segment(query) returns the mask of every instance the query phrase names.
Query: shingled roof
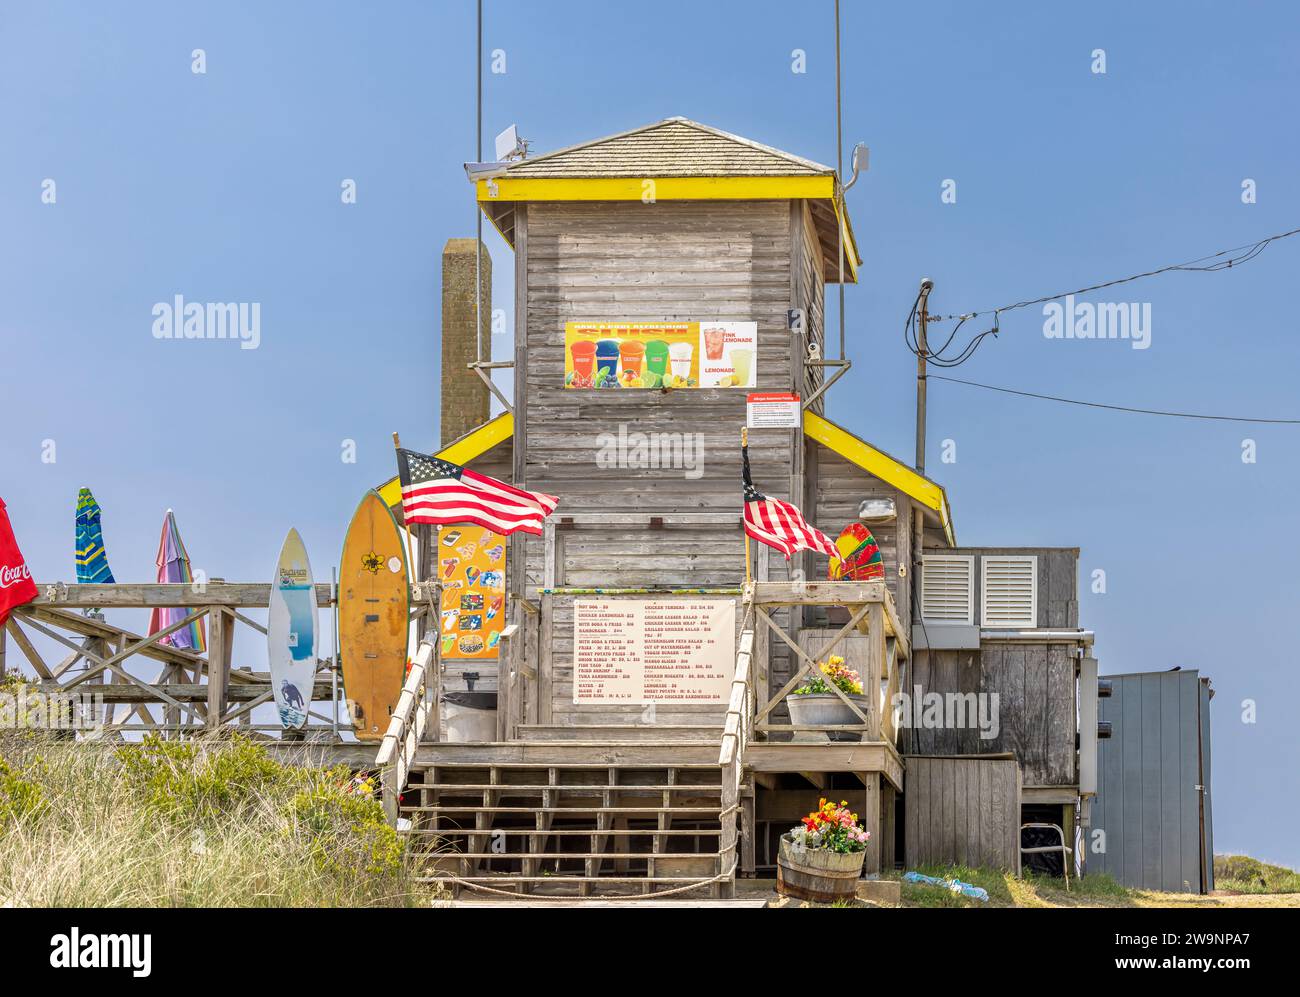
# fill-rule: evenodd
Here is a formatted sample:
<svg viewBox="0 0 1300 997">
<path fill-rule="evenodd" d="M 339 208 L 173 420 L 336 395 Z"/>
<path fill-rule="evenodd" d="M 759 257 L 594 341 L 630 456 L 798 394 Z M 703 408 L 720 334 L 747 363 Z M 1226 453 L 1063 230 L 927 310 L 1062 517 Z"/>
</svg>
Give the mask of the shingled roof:
<svg viewBox="0 0 1300 997">
<path fill-rule="evenodd" d="M 801 200 L 807 202 L 823 253 L 823 279 L 829 283 L 840 280 L 838 265 L 841 238 L 844 246 L 844 281 L 856 282 L 860 260 L 848 215 L 843 209 L 843 190 L 833 168 L 682 117 L 673 117 L 637 128 L 526 159 L 494 165 L 491 175 L 475 180 L 480 207 L 512 247 L 517 203 L 526 202 L 642 200 L 646 180 L 655 180 L 655 200 Z"/>
<path fill-rule="evenodd" d="M 645 178 L 709 176 L 814 176 L 834 174 L 832 168 L 682 117 L 674 117 L 625 132 L 590 141 L 511 164 L 504 175 L 512 177 L 563 178 L 634 177 Z"/>
</svg>

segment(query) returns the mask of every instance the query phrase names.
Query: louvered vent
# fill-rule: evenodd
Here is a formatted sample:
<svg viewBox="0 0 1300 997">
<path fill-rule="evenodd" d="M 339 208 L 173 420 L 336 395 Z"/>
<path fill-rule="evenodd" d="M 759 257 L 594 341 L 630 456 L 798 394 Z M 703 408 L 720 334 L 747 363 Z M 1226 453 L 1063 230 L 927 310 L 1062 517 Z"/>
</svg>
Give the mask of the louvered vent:
<svg viewBox="0 0 1300 997">
<path fill-rule="evenodd" d="M 927 623 L 973 624 L 974 557 L 970 556 L 948 555 L 925 555 L 922 560 L 921 597 L 922 616 Z"/>
<path fill-rule="evenodd" d="M 1033 628 L 1037 626 L 1037 556 L 989 556 L 982 557 L 982 593 L 981 624 L 984 628 L 997 629 Z"/>
</svg>

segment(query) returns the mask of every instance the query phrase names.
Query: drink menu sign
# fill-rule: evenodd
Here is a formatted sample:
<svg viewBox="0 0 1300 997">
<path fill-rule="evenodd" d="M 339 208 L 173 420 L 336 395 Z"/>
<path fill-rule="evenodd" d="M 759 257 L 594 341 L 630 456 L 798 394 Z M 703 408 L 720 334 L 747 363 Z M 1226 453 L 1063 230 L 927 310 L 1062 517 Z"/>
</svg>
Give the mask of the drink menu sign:
<svg viewBox="0 0 1300 997">
<path fill-rule="evenodd" d="M 442 584 L 440 623 L 441 657 L 445 660 L 495 660 L 498 656 L 498 646 L 505 623 L 505 593 L 506 537 L 491 530 L 468 523 L 439 527 L 437 549 L 440 580 Z"/>
<path fill-rule="evenodd" d="M 573 703 L 635 705 L 652 703 L 713 704 L 727 703 L 735 665 L 735 600 L 696 598 L 648 599 L 582 598 L 574 602 L 574 658 Z"/>
<path fill-rule="evenodd" d="M 756 382 L 757 323 L 752 321 L 707 321 L 703 322 L 568 322 L 565 326 L 565 387 L 569 389 L 754 387 Z"/>
</svg>

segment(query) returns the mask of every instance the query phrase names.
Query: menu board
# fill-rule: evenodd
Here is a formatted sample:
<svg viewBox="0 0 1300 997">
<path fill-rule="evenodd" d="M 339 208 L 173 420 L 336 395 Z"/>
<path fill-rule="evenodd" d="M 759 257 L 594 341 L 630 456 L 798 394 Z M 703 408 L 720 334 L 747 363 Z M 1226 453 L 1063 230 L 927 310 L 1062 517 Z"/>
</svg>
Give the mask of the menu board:
<svg viewBox="0 0 1300 997">
<path fill-rule="evenodd" d="M 504 625 L 506 538 L 493 531 L 473 524 L 440 526 L 436 551 L 442 591 L 440 621 L 441 655 L 444 660 L 495 660 L 498 656 L 498 645 Z"/>
<path fill-rule="evenodd" d="M 568 322 L 565 326 L 565 387 L 570 389 L 754 387 L 756 382 L 757 322 L 712 320 L 701 322 Z"/>
<path fill-rule="evenodd" d="M 650 703 L 711 704 L 727 703 L 735 665 L 735 602 L 731 599 L 682 598 L 652 599 L 581 598 L 574 602 L 574 661 L 573 700 L 575 704 L 646 704 Z"/>
</svg>

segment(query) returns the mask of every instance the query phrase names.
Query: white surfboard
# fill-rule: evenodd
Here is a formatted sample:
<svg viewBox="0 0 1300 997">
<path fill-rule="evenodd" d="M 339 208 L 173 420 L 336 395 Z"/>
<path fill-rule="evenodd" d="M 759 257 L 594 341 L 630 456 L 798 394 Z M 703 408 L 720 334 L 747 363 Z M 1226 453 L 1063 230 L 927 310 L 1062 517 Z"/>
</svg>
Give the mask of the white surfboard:
<svg viewBox="0 0 1300 997">
<path fill-rule="evenodd" d="M 318 656 L 320 631 L 313 579 L 305 547 L 296 529 L 290 529 L 280 552 L 271 588 L 268 621 L 268 660 L 272 687 L 281 722 L 285 728 L 300 729 L 306 724 L 311 701 Z"/>
</svg>

